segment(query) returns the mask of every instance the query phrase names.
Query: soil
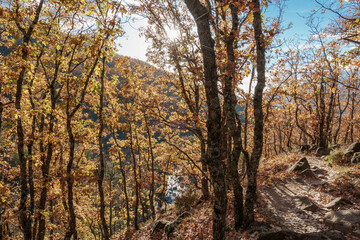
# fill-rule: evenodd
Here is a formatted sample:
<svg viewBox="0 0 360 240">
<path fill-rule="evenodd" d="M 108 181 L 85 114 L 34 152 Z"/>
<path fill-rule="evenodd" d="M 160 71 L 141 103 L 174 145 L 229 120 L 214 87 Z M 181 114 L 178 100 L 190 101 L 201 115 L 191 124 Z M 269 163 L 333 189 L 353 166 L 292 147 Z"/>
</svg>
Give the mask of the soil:
<svg viewBox="0 0 360 240">
<path fill-rule="evenodd" d="M 360 209 L 360 194 L 359 189 L 349 182 L 345 181 L 350 179 L 345 177 L 342 179 L 338 169 L 329 167 L 323 159 L 313 156 L 306 156 L 311 167 L 314 177 L 298 176 L 294 174 L 284 180 L 274 180 L 270 186 L 260 186 L 259 193 L 259 200 L 258 217 L 263 216 L 264 221 L 271 223 L 276 228 L 285 230 L 289 230 L 301 233 L 331 230 L 324 224 L 323 219 L 325 214 L 335 209 L 328 209 L 323 206 L 340 196 L 344 197 L 352 201 L 353 205 L 342 206 L 341 209 Z M 295 199 L 300 196 L 305 196 L 312 200 L 315 204 L 319 206 L 318 210 L 314 212 L 303 210 L 296 206 Z M 350 171 L 351 179 L 356 181 L 360 181 L 360 176 L 358 171 Z M 349 234 L 348 239 L 359 239 L 350 235 Z M 350 186 L 351 190 L 343 189 Z M 251 237 L 245 238 L 241 239 L 251 239 Z M 349 175 L 348 171 L 345 175 Z"/>
</svg>

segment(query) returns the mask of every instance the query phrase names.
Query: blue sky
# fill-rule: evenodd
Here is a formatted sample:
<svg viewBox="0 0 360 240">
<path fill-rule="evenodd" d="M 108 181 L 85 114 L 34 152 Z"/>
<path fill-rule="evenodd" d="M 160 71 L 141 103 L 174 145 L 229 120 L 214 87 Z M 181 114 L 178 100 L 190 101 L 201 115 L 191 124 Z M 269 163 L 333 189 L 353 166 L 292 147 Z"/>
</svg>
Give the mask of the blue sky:
<svg viewBox="0 0 360 240">
<path fill-rule="evenodd" d="M 298 38 L 299 40 L 304 39 L 311 35 L 310 28 L 306 24 L 308 20 L 307 19 L 312 12 L 313 9 L 317 10 L 321 7 L 313 0 L 286 0 L 285 4 L 286 4 L 283 15 L 283 19 L 284 25 L 286 25 L 291 22 L 292 24 L 292 28 L 288 30 L 284 33 L 284 37 L 289 38 Z M 320 27 L 324 27 L 331 22 L 331 19 L 335 18 L 335 15 L 328 12 L 322 14 L 318 10 L 315 15 L 316 21 L 320 21 Z M 328 4 L 331 1 L 327 1 Z"/>
<path fill-rule="evenodd" d="M 286 3 L 285 11 L 283 14 L 283 25 L 285 26 L 292 22 L 292 28 L 286 31 L 282 37 L 289 39 L 292 38 L 303 40 L 310 36 L 310 28 L 306 25 L 307 19 L 313 9 L 319 9 L 319 5 L 313 0 L 286 0 L 285 5 Z M 125 35 L 117 41 L 120 45 L 118 52 L 119 54 L 135 58 L 146 61 L 146 50 L 148 45 L 145 41 L 145 38 L 139 36 L 139 28 L 147 25 L 147 20 L 139 17 L 134 21 L 131 21 L 125 25 Z M 324 27 L 330 22 L 330 19 L 336 17 L 332 14 L 328 13 L 323 14 L 317 13 L 316 15 L 321 21 L 321 26 Z M 277 16 L 278 10 L 270 5 L 265 14 L 267 16 Z"/>
</svg>

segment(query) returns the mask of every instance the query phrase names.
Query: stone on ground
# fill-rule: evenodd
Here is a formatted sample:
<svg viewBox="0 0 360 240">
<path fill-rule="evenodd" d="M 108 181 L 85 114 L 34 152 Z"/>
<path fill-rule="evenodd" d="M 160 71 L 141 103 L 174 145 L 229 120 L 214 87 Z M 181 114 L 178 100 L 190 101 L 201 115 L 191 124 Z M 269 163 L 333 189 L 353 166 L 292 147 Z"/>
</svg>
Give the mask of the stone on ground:
<svg viewBox="0 0 360 240">
<path fill-rule="evenodd" d="M 352 157 L 351 159 L 351 163 L 354 164 L 359 164 L 360 162 L 360 152 L 355 152 Z"/>
<path fill-rule="evenodd" d="M 324 223 L 328 226 L 336 230 L 338 230 L 345 234 L 351 233 L 355 236 L 360 237 L 360 210 L 339 210 L 337 211 L 331 212 L 326 214 L 324 218 Z"/>
<path fill-rule="evenodd" d="M 353 143 L 348 147 L 344 153 L 344 154 L 346 157 L 350 157 L 354 155 L 353 154 L 356 152 L 359 152 L 360 150 L 360 142 L 356 142 L 354 143 Z"/>
<path fill-rule="evenodd" d="M 314 212 L 319 210 L 319 207 L 309 198 L 305 196 L 296 196 L 294 199 L 297 207 L 303 210 Z"/>
<path fill-rule="evenodd" d="M 325 156 L 329 155 L 331 150 L 329 148 L 319 147 L 318 147 L 315 153 L 317 157 L 318 156 L 321 157 L 321 156 Z"/>
<path fill-rule="evenodd" d="M 328 231 L 319 232 L 307 233 L 298 233 L 290 231 L 286 231 L 282 230 L 281 231 L 277 231 L 264 233 L 259 234 L 257 240 L 346 240 L 346 237 L 342 234 L 338 232 Z"/>
<path fill-rule="evenodd" d="M 339 197 L 335 199 L 323 207 L 330 208 L 335 208 L 345 205 L 353 205 L 353 203 L 349 200 L 348 199 L 341 197 Z"/>
<path fill-rule="evenodd" d="M 302 158 L 298 161 L 291 167 L 288 170 L 288 171 L 293 172 L 301 171 L 301 172 L 305 170 L 310 169 L 310 166 L 307 159 L 304 157 Z"/>
</svg>

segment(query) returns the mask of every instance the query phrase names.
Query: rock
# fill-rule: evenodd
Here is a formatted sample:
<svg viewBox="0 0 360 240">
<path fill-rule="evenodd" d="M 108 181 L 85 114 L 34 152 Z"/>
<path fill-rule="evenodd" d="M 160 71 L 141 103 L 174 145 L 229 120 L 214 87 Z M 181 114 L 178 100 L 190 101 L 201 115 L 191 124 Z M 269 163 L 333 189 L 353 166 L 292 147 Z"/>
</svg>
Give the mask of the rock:
<svg viewBox="0 0 360 240">
<path fill-rule="evenodd" d="M 312 170 L 308 169 L 307 169 L 303 171 L 298 174 L 298 175 L 310 178 L 316 178 L 316 177 Z"/>
<path fill-rule="evenodd" d="M 257 240 L 346 240 L 346 237 L 342 234 L 338 232 L 328 231 L 319 232 L 307 233 L 298 233 L 290 231 L 286 231 L 282 230 L 280 231 L 271 232 L 263 233 L 259 234 Z"/>
<path fill-rule="evenodd" d="M 319 207 L 309 198 L 305 196 L 296 196 L 294 199 L 297 206 L 299 208 L 302 210 L 304 210 L 314 212 L 319 210 Z"/>
<path fill-rule="evenodd" d="M 326 205 L 324 206 L 327 208 L 336 208 L 342 205 L 353 205 L 353 203 L 349 200 L 345 198 L 341 197 L 339 197 L 335 199 Z"/>
<path fill-rule="evenodd" d="M 360 142 L 357 142 L 353 143 L 348 147 L 344 153 L 344 154 L 346 157 L 350 157 L 356 152 L 360 152 Z"/>
<path fill-rule="evenodd" d="M 150 234 L 153 235 L 155 233 L 160 231 L 165 228 L 165 226 L 169 223 L 171 222 L 164 220 L 158 220 L 160 221 L 156 221 L 151 230 Z"/>
<path fill-rule="evenodd" d="M 308 151 L 309 151 L 310 147 L 310 145 L 302 145 L 300 148 L 300 152 L 304 153 Z"/>
<path fill-rule="evenodd" d="M 185 211 L 183 212 L 179 212 L 179 214 L 176 219 L 177 220 L 172 221 L 160 220 L 155 222 L 155 223 L 152 228 L 150 233 L 151 235 L 152 236 L 164 229 L 164 231 L 163 235 L 166 235 L 168 238 L 175 230 L 177 225 L 181 223 L 181 219 L 183 219 L 189 217 L 191 214 L 189 212 Z"/>
<path fill-rule="evenodd" d="M 330 150 L 329 148 L 319 147 L 316 149 L 315 155 L 320 157 L 322 156 L 326 156 L 330 154 Z"/>
<path fill-rule="evenodd" d="M 260 233 L 257 239 L 258 240 L 299 240 L 300 234 L 295 232 L 282 230 L 281 231 L 269 232 L 264 233 Z"/>
<path fill-rule="evenodd" d="M 302 158 L 298 161 L 291 167 L 287 170 L 290 172 L 299 171 L 303 171 L 311 168 L 310 167 L 310 166 L 307 159 L 304 157 Z"/>
<path fill-rule="evenodd" d="M 333 231 L 323 231 L 321 232 L 307 233 L 301 234 L 300 239 L 301 240 L 345 240 L 347 239 L 342 233 Z"/>
<path fill-rule="evenodd" d="M 351 159 L 351 163 L 354 164 L 359 164 L 360 162 L 360 152 L 355 152 L 352 157 Z"/>
<path fill-rule="evenodd" d="M 314 166 L 313 171 L 313 173 L 321 175 L 327 175 L 328 173 L 328 171 L 324 169 L 319 168 L 315 168 Z"/>
<path fill-rule="evenodd" d="M 338 230 L 345 234 L 351 233 L 355 236 L 360 237 L 360 210 L 338 210 L 338 211 L 327 213 L 324 218 L 324 224 L 336 230 Z"/>
</svg>

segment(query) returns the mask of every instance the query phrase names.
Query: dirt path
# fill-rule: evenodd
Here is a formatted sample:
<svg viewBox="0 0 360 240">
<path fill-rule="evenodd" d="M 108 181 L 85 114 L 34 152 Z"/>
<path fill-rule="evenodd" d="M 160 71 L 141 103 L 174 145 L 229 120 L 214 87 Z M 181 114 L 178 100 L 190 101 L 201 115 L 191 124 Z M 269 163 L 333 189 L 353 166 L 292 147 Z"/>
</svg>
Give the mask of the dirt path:
<svg viewBox="0 0 360 240">
<path fill-rule="evenodd" d="M 280 228 L 298 232 L 300 233 L 330 230 L 323 222 L 324 215 L 331 210 L 324 206 L 339 196 L 343 196 L 333 183 L 337 176 L 337 172 L 326 164 L 326 162 L 319 158 L 314 156 L 306 156 L 313 172 L 316 177 L 302 177 L 294 175 L 289 178 L 284 182 L 276 180 L 272 186 L 262 186 L 260 189 L 260 200 L 261 210 L 266 215 L 265 220 Z M 303 197 L 305 196 L 312 200 L 319 208 L 315 211 L 302 210 L 296 203 L 297 197 Z M 346 209 L 360 209 L 358 196 L 344 196 L 355 204 L 350 206 L 345 206 Z M 350 237 L 347 239 L 359 239 Z"/>
</svg>

